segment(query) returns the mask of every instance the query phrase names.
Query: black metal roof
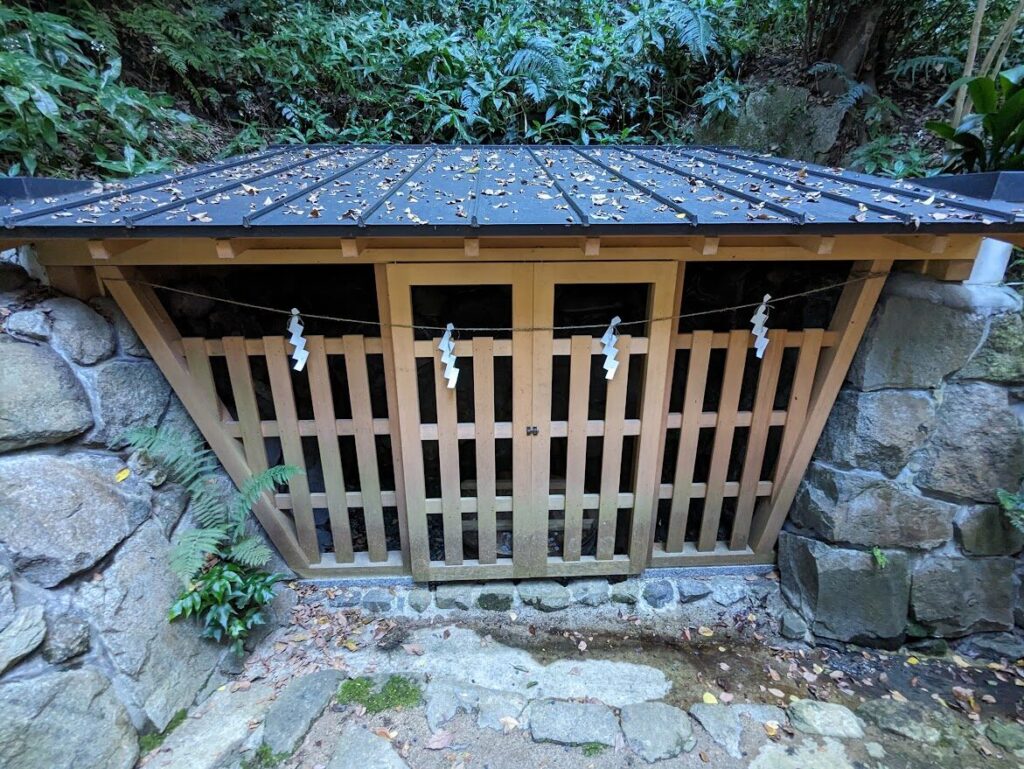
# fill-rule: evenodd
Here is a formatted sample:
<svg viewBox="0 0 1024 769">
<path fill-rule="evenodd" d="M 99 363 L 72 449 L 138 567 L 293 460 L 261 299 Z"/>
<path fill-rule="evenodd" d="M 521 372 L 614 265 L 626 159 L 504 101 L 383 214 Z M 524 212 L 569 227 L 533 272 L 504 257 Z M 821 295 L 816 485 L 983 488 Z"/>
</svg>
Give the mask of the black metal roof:
<svg viewBox="0 0 1024 769">
<path fill-rule="evenodd" d="M 169 174 L 95 186 L 87 192 L 0 205 L 0 216 L 10 236 L 32 238 L 77 237 L 444 235 L 465 236 L 531 234 L 826 234 L 1024 232 L 1024 205 L 975 199 L 901 182 L 729 148 L 698 146 L 445 146 L 295 145 L 278 147 Z"/>
</svg>

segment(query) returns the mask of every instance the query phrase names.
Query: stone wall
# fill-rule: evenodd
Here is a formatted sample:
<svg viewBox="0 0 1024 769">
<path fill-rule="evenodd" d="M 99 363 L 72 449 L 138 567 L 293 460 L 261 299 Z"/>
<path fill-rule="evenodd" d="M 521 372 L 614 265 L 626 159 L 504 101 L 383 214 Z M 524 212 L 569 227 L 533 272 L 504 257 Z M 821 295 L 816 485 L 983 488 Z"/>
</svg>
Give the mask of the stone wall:
<svg viewBox="0 0 1024 769">
<path fill-rule="evenodd" d="M 12 264 L 0 263 L 0 713 L 0 765 L 7 767 L 131 767 L 137 755 L 136 731 L 162 730 L 178 710 L 189 706 L 213 679 L 225 649 L 198 638 L 195 626 L 166 621 L 166 611 L 182 586 L 168 570 L 167 550 L 187 512 L 184 490 L 140 466 L 123 451 L 120 435 L 128 427 L 175 424 L 181 429 L 196 429 L 121 313 L 110 300 L 99 298 L 87 304 L 49 291 Z M 118 483 L 117 474 L 127 466 L 133 471 Z"/>
<path fill-rule="evenodd" d="M 1024 623 L 1022 535 L 1010 526 L 995 500 L 996 489 L 1018 490 L 1024 475 L 1024 328 L 1020 297 L 1005 288 L 944 283 L 900 272 L 890 278 L 814 456 L 778 546 L 783 592 L 818 637 L 888 646 L 922 637 L 958 638 L 977 633 L 994 633 L 975 642 L 1021 648 L 1009 632 Z"/>
</svg>

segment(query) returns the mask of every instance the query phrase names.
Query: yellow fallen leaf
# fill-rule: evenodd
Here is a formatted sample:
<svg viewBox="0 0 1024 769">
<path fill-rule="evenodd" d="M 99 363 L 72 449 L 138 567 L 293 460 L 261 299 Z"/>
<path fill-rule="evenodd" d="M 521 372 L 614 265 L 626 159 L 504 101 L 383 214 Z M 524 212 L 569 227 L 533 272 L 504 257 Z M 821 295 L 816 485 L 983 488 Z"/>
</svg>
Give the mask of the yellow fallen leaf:
<svg viewBox="0 0 1024 769">
<path fill-rule="evenodd" d="M 970 664 L 959 655 L 953 655 L 952 659 L 955 665 L 960 668 L 969 668 Z"/>
<path fill-rule="evenodd" d="M 896 690 L 890 690 L 890 694 L 893 700 L 902 703 L 908 702 L 907 698 L 898 691 Z"/>
<path fill-rule="evenodd" d="M 763 724 L 766 734 L 770 737 L 775 737 L 778 733 L 780 726 L 777 721 L 768 721 Z"/>
<path fill-rule="evenodd" d="M 706 626 L 700 626 L 698 629 L 698 633 L 702 636 L 709 637 L 713 636 L 713 630 Z"/>
<path fill-rule="evenodd" d="M 704 692 L 702 699 L 704 704 L 713 705 L 718 704 L 718 700 L 715 695 L 710 692 Z"/>
<path fill-rule="evenodd" d="M 355 652 L 358 648 L 357 644 L 351 640 L 346 640 L 342 645 L 350 651 Z"/>
<path fill-rule="evenodd" d="M 115 476 L 115 482 L 120 483 L 127 479 L 130 476 L 131 472 L 129 468 L 125 467 L 118 471 Z"/>
<path fill-rule="evenodd" d="M 918 665 L 920 661 L 919 659 L 913 656 L 909 656 L 906 661 L 910 665 Z"/>
</svg>

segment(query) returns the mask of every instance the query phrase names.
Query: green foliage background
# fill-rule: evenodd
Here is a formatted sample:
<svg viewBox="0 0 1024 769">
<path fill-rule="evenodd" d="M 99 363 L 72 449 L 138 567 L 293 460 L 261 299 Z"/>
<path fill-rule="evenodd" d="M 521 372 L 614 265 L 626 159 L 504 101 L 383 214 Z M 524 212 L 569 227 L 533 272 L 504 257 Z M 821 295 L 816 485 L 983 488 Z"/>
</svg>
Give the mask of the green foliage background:
<svg viewBox="0 0 1024 769">
<path fill-rule="evenodd" d="M 807 68 L 806 0 L 449 0 L 147 0 L 132 3 L 71 1 L 0 6 L 0 168 L 8 174 L 129 175 L 160 170 L 172 164 L 260 147 L 269 142 L 575 142 L 685 141 L 698 123 L 730 118 L 739 110 L 745 80 L 773 53 Z M 961 60 L 972 4 L 963 0 L 910 0 L 889 4 L 903 25 L 885 40 L 889 57 L 908 79 Z"/>
</svg>

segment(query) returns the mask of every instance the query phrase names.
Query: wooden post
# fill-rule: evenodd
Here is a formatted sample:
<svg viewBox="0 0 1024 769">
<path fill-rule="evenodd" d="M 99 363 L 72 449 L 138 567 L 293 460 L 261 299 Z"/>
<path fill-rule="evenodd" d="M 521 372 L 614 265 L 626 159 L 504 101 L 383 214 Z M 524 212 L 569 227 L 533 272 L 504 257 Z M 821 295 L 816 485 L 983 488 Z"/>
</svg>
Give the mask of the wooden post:
<svg viewBox="0 0 1024 769">
<path fill-rule="evenodd" d="M 184 357 L 175 350 L 181 339 L 173 323 L 150 287 L 125 281 L 135 276 L 135 271 L 130 268 L 106 266 L 97 268 L 98 274 L 167 379 L 236 486 L 240 486 L 253 474 L 238 443 L 227 434 L 211 409 L 200 385 L 190 374 Z M 254 513 L 290 568 L 301 574 L 308 574 L 309 560 L 298 542 L 293 525 L 275 506 L 268 495 L 263 495 L 255 504 Z"/>
<path fill-rule="evenodd" d="M 840 389 L 892 265 L 892 259 L 854 262 L 851 274 L 868 273 L 876 276 L 848 284 L 844 289 L 837 306 L 829 330 L 839 334 L 838 342 L 821 355 L 813 383 L 807 416 L 787 465 L 775 484 L 770 502 L 758 511 L 751 528 L 751 543 L 754 550 L 760 553 L 767 553 L 774 548 L 779 532 L 795 496 L 832 407 Z"/>
</svg>

